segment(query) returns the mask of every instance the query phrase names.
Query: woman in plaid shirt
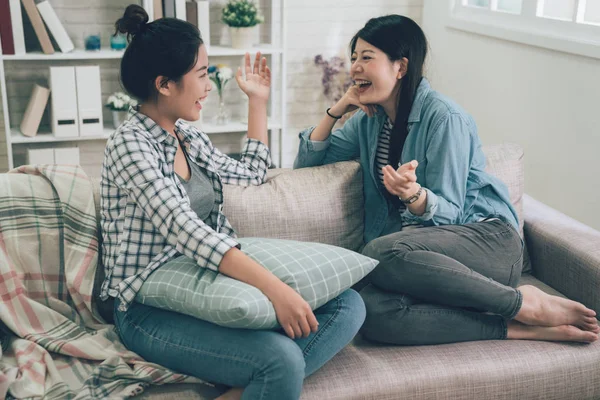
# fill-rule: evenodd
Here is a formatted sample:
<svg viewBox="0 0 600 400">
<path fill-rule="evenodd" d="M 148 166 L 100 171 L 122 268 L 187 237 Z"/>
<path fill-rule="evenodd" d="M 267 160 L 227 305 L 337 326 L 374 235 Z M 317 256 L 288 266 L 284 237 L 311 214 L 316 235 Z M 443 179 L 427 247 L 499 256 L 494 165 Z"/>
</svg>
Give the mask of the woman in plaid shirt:
<svg viewBox="0 0 600 400">
<path fill-rule="evenodd" d="M 147 360 L 204 380 L 234 387 L 221 398 L 264 399 L 297 399 L 300 395 L 303 379 L 321 367 L 352 339 L 364 321 L 364 304 L 356 292 L 349 290 L 313 312 L 300 295 L 240 251 L 233 229 L 222 212 L 223 195 L 222 184 L 259 185 L 264 182 L 270 161 L 267 139 L 267 105 L 270 89 L 270 70 L 258 52 L 252 69 L 248 53 L 245 58 L 245 79 L 239 69 L 235 77 L 241 89 L 249 98 L 248 138 L 240 161 L 233 160 L 214 148 L 207 135 L 180 121 L 198 119 L 202 104 L 211 88 L 208 72 L 207 52 L 197 28 L 185 21 L 167 18 L 148 23 L 148 16 L 141 6 L 130 5 L 116 25 L 118 31 L 127 34 L 130 42 L 121 62 L 121 78 L 124 88 L 141 102 L 139 106 L 108 140 L 102 174 L 101 218 L 104 242 L 103 258 L 106 276 L 101 295 L 103 299 L 115 298 L 115 323 L 122 341 L 127 347 Z M 134 303 L 135 296 L 147 278 L 155 270 L 178 257 L 188 257 L 201 268 L 209 268 L 254 286 L 262 291 L 273 303 L 278 319 L 285 332 L 233 329 L 220 326 L 185 315 Z"/>
</svg>

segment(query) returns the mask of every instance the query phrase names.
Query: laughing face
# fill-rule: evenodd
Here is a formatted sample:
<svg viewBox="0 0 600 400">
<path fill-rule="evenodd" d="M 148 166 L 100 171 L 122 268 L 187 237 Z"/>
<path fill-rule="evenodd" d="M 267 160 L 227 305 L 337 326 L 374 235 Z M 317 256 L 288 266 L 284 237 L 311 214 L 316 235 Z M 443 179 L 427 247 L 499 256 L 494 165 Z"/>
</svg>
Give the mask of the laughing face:
<svg viewBox="0 0 600 400">
<path fill-rule="evenodd" d="M 212 88 L 211 82 L 208 76 L 208 58 L 205 45 L 201 45 L 198 50 L 198 55 L 196 63 L 192 69 L 183 76 L 176 86 L 172 106 L 176 109 L 175 113 L 177 117 L 189 121 L 197 121 L 200 117 L 200 111 L 202 108 L 202 103 L 207 97 L 209 92 Z"/>
<path fill-rule="evenodd" d="M 358 87 L 359 99 L 362 104 L 375 104 L 384 106 L 396 103 L 400 87 L 400 79 L 402 75 L 401 71 L 402 65 L 401 61 L 391 61 L 386 53 L 370 44 L 362 39 L 358 38 L 351 59 L 352 64 L 351 69 L 352 78 Z"/>
</svg>

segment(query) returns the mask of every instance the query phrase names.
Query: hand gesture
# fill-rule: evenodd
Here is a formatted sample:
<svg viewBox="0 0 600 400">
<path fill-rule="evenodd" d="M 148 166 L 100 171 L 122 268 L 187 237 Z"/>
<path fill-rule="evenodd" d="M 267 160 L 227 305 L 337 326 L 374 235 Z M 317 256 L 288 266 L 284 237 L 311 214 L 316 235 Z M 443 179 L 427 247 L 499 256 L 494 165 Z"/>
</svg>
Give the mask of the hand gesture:
<svg viewBox="0 0 600 400">
<path fill-rule="evenodd" d="M 266 63 L 266 58 L 261 58 L 261 53 L 257 51 L 253 68 L 251 68 L 250 57 L 249 53 L 245 53 L 245 80 L 243 77 L 241 67 L 239 67 L 236 76 L 236 80 L 240 88 L 249 98 L 251 100 L 255 99 L 267 102 L 270 94 L 271 72 Z"/>
<path fill-rule="evenodd" d="M 415 159 L 402 165 L 396 170 L 388 165 L 382 168 L 383 174 L 384 185 L 388 191 L 390 193 L 403 199 L 410 197 L 418 191 L 419 187 L 417 183 L 416 170 L 418 163 Z"/>
<path fill-rule="evenodd" d="M 358 88 L 360 87 L 357 85 L 353 85 L 349 87 L 349 88 L 341 99 L 332 107 L 330 111 L 332 114 L 340 117 L 347 113 L 359 108 L 362 110 L 370 117 L 374 115 L 376 111 L 375 105 L 362 104 L 359 99 Z"/>
</svg>

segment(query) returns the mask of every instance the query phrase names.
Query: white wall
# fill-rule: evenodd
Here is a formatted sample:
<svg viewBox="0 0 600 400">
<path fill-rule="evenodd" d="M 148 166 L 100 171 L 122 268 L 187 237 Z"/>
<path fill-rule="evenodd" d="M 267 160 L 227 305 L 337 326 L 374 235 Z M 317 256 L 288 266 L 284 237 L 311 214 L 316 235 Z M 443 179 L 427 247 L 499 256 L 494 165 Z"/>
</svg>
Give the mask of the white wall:
<svg viewBox="0 0 600 400">
<path fill-rule="evenodd" d="M 283 141 L 283 167 L 292 166 L 298 147 L 298 133 L 303 129 L 318 123 L 330 105 L 322 93 L 321 70 L 314 65 L 314 57 L 320 53 L 327 58 L 337 55 L 348 59 L 347 46 L 352 37 L 370 18 L 394 13 L 407 15 L 420 24 L 423 0 L 291 0 L 287 0 L 287 45 L 286 49 L 288 74 L 287 83 L 287 131 Z"/>
<path fill-rule="evenodd" d="M 478 124 L 480 136 L 484 144 L 511 142 L 519 143 L 525 149 L 525 189 L 527 193 L 571 216 L 600 230 L 600 92 L 600 60 L 583 57 L 486 37 L 446 28 L 444 24 L 447 1 L 424 0 L 423 25 L 430 42 L 431 52 L 427 74 L 434 88 L 454 99 L 473 115 Z"/>
</svg>

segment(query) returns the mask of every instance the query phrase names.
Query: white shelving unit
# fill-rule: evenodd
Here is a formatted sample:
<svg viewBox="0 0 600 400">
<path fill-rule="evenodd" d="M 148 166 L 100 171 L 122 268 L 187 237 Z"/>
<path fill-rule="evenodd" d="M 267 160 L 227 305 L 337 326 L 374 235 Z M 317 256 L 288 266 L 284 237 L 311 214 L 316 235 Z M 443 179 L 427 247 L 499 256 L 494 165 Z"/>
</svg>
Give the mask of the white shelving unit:
<svg viewBox="0 0 600 400">
<path fill-rule="evenodd" d="M 249 49 L 237 49 L 215 45 L 210 45 L 209 60 L 213 57 L 235 57 L 236 61 L 248 51 L 253 55 L 258 51 L 271 58 L 270 65 L 272 72 L 272 91 L 270 100 L 268 128 L 270 145 L 274 160 L 280 167 L 282 163 L 282 140 L 284 133 L 283 119 L 286 114 L 285 106 L 286 74 L 285 54 L 283 50 L 285 42 L 283 24 L 284 18 L 285 0 L 271 0 L 270 16 L 271 28 L 270 35 L 271 43 L 257 45 Z M 27 137 L 22 135 L 18 127 L 20 120 L 11 122 L 9 113 L 10 105 L 6 85 L 7 81 L 5 63 L 23 63 L 25 68 L 28 61 L 48 61 L 48 68 L 53 62 L 85 60 L 118 60 L 122 58 L 124 51 L 114 51 L 110 49 L 102 49 L 98 51 L 87 51 L 80 49 L 67 53 L 62 53 L 57 50 L 53 55 L 47 55 L 40 52 L 33 52 L 17 55 L 2 55 L 0 46 L 0 69 L 1 95 L 3 106 L 4 122 L 9 168 L 15 167 L 13 153 L 18 146 L 26 149 L 28 145 L 47 144 L 50 148 L 52 143 L 70 143 L 74 144 L 85 141 L 105 141 L 115 129 L 106 126 L 102 134 L 95 136 L 82 136 L 70 138 L 57 138 L 50 132 L 39 131 L 35 137 Z M 235 121 L 225 125 L 216 125 L 204 121 L 201 130 L 208 134 L 238 133 L 247 132 L 247 124 Z M 272 142 L 277 137 L 277 143 Z"/>
</svg>

